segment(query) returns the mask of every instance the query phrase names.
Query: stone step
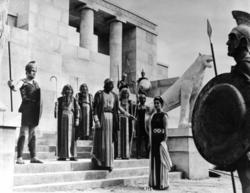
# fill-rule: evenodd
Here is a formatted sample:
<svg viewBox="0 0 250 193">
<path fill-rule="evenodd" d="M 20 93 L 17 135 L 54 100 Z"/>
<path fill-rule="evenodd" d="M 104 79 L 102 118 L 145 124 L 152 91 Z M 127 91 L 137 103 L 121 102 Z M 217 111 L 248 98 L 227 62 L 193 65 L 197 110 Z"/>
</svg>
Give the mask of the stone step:
<svg viewBox="0 0 250 193">
<path fill-rule="evenodd" d="M 36 151 L 39 152 L 53 152 L 52 149 L 53 151 L 53 147 L 51 150 L 50 146 L 44 145 L 37 145 L 36 147 Z M 28 145 L 25 145 L 24 148 L 24 152 L 28 152 Z M 17 147 L 15 147 L 15 151 L 17 151 Z"/>
<path fill-rule="evenodd" d="M 146 186 L 148 182 L 148 175 L 144 175 L 140 176 L 136 176 L 120 177 L 106 179 L 88 180 L 80 181 L 68 182 L 52 183 L 44 184 L 32 185 L 16 186 L 14 187 L 14 191 L 42 192 L 63 191 L 82 190 L 88 189 L 91 188 L 97 188 L 110 186 L 123 185 L 130 185 L 143 184 Z M 169 174 L 170 182 L 179 179 L 181 179 L 182 175 L 181 172 L 172 172 L 170 173 Z"/>
<path fill-rule="evenodd" d="M 77 146 L 77 152 L 91 152 L 92 148 L 92 146 Z M 51 151 L 55 152 L 56 150 L 56 146 L 49 146 L 49 151 L 50 151 L 53 152 Z"/>
<path fill-rule="evenodd" d="M 123 178 L 121 177 L 133 176 L 137 176 L 148 175 L 148 167 L 134 167 L 130 168 L 117 168 L 112 171 L 113 172 L 109 172 L 106 170 L 96 170 L 78 171 L 56 172 L 42 173 L 20 174 L 15 174 L 14 177 L 14 186 L 30 185 L 39 184 L 45 184 L 53 182 L 54 183 L 66 182 L 79 181 L 86 180 L 107 179 L 116 177 Z"/>
<path fill-rule="evenodd" d="M 91 158 L 91 152 L 77 152 L 77 158 L 84 159 Z"/>
<path fill-rule="evenodd" d="M 56 146 L 57 139 L 55 138 L 57 137 L 49 138 L 44 137 L 37 139 L 37 145 L 43 145 L 52 146 Z M 77 142 L 77 146 L 80 147 L 92 146 L 93 145 L 93 141 L 91 140 L 78 140 Z"/>
<path fill-rule="evenodd" d="M 92 169 L 91 164 L 91 160 L 89 159 L 80 159 L 77 161 L 61 161 L 49 160 L 45 160 L 43 164 L 32 164 L 28 163 L 23 165 L 15 164 L 15 172 L 16 174 L 25 173 L 35 173 L 56 172 L 77 171 L 84 171 Z M 115 160 L 114 163 L 114 168 L 119 168 L 138 167 L 148 167 L 149 163 L 148 159 L 131 159 L 129 160 Z"/>
<path fill-rule="evenodd" d="M 56 157 L 55 152 L 36 152 L 36 156 L 38 159 L 45 160 L 51 160 L 56 159 Z M 29 160 L 30 158 L 30 153 L 28 152 L 24 152 L 22 157 L 23 157 L 24 160 Z M 15 156 L 16 158 L 17 154 L 17 152 Z"/>
</svg>

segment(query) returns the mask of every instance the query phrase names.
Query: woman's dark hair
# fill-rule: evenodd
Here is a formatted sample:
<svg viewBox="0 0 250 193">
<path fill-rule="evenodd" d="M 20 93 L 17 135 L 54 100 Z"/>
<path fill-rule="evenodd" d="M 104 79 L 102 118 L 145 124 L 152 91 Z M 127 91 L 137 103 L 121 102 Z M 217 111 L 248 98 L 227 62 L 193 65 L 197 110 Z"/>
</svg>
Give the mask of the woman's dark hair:
<svg viewBox="0 0 250 193">
<path fill-rule="evenodd" d="M 73 89 L 71 85 L 67 84 L 63 87 L 61 94 L 64 95 L 65 95 L 66 90 L 70 89 L 72 92 L 72 96 L 73 94 Z"/>
<path fill-rule="evenodd" d="M 153 101 L 156 102 L 154 101 L 159 101 L 162 107 L 164 104 L 164 102 L 161 96 L 158 96 L 154 98 Z"/>
</svg>

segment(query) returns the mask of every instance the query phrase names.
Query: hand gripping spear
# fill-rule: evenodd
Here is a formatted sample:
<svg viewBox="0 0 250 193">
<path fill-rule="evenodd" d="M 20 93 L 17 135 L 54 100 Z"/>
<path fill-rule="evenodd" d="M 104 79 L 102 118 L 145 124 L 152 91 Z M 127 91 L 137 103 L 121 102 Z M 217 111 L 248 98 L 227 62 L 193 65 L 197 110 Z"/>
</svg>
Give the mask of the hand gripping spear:
<svg viewBox="0 0 250 193">
<path fill-rule="evenodd" d="M 211 40 L 212 32 L 212 28 L 208 19 L 207 20 L 207 33 L 209 37 L 210 44 L 212 55 L 214 66 L 215 76 L 217 76 L 217 70 L 216 66 L 215 57 L 214 53 L 213 44 Z M 231 172 L 231 176 L 233 189 L 234 193 L 236 193 L 236 190 L 234 177 L 233 172 Z"/>
<path fill-rule="evenodd" d="M 215 76 L 217 76 L 217 70 L 215 58 L 213 44 L 211 40 L 212 32 L 212 28 L 208 19 L 207 20 L 207 33 L 209 38 L 211 51 L 212 53 L 213 62 L 214 66 Z"/>
</svg>

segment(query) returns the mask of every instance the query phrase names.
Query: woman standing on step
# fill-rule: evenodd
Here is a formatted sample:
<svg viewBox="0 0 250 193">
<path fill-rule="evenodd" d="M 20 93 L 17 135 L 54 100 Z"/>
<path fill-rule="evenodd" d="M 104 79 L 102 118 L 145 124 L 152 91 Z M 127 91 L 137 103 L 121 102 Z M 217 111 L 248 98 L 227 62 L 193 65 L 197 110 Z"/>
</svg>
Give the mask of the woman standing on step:
<svg viewBox="0 0 250 193">
<path fill-rule="evenodd" d="M 76 149 L 76 138 L 75 127 L 79 125 L 79 107 L 74 97 L 73 96 L 73 91 L 72 86 L 68 84 L 63 87 L 62 93 L 62 97 L 59 97 L 55 109 L 55 116 L 58 120 L 57 129 L 57 152 L 58 160 L 61 161 L 65 161 L 67 157 L 68 159 L 69 157 L 71 161 L 75 161 L 77 160 Z"/>
<path fill-rule="evenodd" d="M 156 112 L 152 115 L 149 123 L 150 156 L 150 160 L 149 183 L 149 187 L 155 189 L 159 190 L 163 190 L 168 189 L 169 185 L 168 173 L 171 168 L 172 164 L 167 148 L 167 114 L 161 110 L 164 103 L 162 98 L 160 97 L 155 97 L 154 100 L 154 107 Z"/>
</svg>

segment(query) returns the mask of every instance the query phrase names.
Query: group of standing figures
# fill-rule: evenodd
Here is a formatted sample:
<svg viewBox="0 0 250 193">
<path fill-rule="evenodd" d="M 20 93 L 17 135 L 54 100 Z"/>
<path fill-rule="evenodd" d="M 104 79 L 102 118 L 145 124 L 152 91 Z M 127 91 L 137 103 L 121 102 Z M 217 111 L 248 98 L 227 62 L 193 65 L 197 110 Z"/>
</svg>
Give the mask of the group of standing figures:
<svg viewBox="0 0 250 193">
<path fill-rule="evenodd" d="M 160 97 L 154 99 L 155 111 L 150 120 L 149 127 L 147 131 L 145 117 L 147 109 L 145 104 L 146 98 L 145 94 L 140 92 L 138 96 L 138 104 L 132 102 L 129 98 L 129 88 L 126 84 L 122 84 L 122 88 L 119 86 L 119 96 L 113 92 L 114 85 L 112 80 L 108 78 L 104 82 L 104 89 L 97 92 L 94 97 L 88 92 L 88 87 L 85 83 L 80 86 L 80 92 L 74 95 L 72 86 L 68 84 L 63 87 L 62 92 L 62 96 L 58 98 L 55 107 L 55 118 L 57 118 L 57 154 L 59 162 L 68 159 L 72 161 L 77 161 L 77 139 L 88 140 L 93 140 L 92 159 L 93 168 L 98 169 L 106 169 L 111 172 L 113 168 L 113 162 L 115 158 L 125 159 L 129 159 L 133 153 L 132 146 L 136 147 L 134 151 L 134 157 L 139 158 L 146 158 L 150 157 L 150 176 L 149 183 L 150 187 L 157 189 L 166 189 L 168 186 L 168 172 L 172 165 L 165 142 L 167 139 L 167 115 L 162 111 L 163 101 Z M 41 114 L 41 94 L 39 85 L 35 80 L 37 69 L 35 61 L 31 61 L 26 66 L 26 78 L 22 79 L 15 84 L 11 81 L 8 82 L 9 87 L 14 91 L 20 89 L 22 99 L 22 103 L 18 111 L 22 113 L 22 119 L 20 132 L 17 144 L 17 164 L 24 164 L 22 156 L 25 138 L 25 131 L 29 131 L 28 143 L 31 159 L 31 163 L 44 163 L 36 157 L 36 140 L 35 129 L 38 125 Z M 133 145 L 134 138 L 136 144 Z"/>
</svg>

